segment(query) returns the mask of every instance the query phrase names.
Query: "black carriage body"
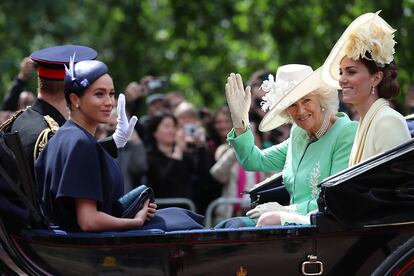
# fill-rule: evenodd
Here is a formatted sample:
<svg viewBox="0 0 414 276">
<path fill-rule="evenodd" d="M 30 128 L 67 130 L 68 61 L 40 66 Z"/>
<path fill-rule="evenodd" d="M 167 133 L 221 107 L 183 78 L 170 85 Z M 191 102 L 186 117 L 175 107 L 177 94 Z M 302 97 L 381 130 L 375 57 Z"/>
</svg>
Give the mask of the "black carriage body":
<svg viewBox="0 0 414 276">
<path fill-rule="evenodd" d="M 414 226 L 386 226 L 360 231 L 348 231 L 337 225 L 338 229 L 325 232 L 319 231 L 317 226 L 292 226 L 227 230 L 210 230 L 180 231 L 165 233 L 158 231 L 129 231 L 122 233 L 78 234 L 47 230 L 27 231 L 12 236 L 13 241 L 28 258 L 46 273 L 57 275 L 119 274 L 126 275 L 301 275 L 302 271 L 335 275 L 369 275 L 381 264 L 390 253 L 414 234 Z M 317 264 L 307 263 L 310 256 L 314 256 L 316 261 L 321 262 L 321 268 Z M 319 220 L 327 219 L 320 216 Z"/>
</svg>

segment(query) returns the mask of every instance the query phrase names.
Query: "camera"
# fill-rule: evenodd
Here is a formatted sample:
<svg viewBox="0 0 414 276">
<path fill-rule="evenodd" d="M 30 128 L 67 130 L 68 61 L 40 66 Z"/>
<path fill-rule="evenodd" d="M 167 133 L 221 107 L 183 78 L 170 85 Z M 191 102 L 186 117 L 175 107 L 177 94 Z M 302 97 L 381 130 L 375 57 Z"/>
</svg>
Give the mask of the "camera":
<svg viewBox="0 0 414 276">
<path fill-rule="evenodd" d="M 167 80 L 163 77 L 158 78 L 152 79 L 147 82 L 147 85 L 148 89 L 152 90 L 162 88 L 166 86 L 167 84 Z"/>
<path fill-rule="evenodd" d="M 185 135 L 189 136 L 196 137 L 199 135 L 199 129 L 196 125 L 192 124 L 186 124 L 185 123 L 184 128 Z"/>
</svg>

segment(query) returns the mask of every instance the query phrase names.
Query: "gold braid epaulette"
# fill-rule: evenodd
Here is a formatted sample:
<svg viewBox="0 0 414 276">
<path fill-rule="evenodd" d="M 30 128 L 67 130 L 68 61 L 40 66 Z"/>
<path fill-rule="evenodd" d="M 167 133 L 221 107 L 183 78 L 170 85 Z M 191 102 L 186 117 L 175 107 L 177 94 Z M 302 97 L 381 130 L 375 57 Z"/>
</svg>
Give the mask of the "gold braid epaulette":
<svg viewBox="0 0 414 276">
<path fill-rule="evenodd" d="M 18 117 L 28 108 L 23 108 L 25 109 L 21 109 L 15 112 L 5 121 L 1 124 L 0 125 L 0 132 L 4 132 L 8 131 L 10 127 L 11 127 L 13 123 L 16 119 Z"/>
<path fill-rule="evenodd" d="M 39 134 L 39 135 L 35 144 L 34 150 L 34 154 L 33 156 L 35 161 L 39 155 L 43 150 L 49 140 L 55 133 L 59 128 L 58 124 L 53 118 L 48 115 L 44 116 L 44 118 L 49 127 L 45 129 Z"/>
</svg>

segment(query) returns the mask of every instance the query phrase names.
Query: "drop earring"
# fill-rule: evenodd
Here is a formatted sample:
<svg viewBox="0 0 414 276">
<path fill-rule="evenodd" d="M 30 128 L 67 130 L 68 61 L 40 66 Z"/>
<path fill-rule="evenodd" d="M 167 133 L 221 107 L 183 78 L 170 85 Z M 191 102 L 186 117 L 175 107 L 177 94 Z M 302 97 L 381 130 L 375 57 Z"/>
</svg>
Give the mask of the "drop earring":
<svg viewBox="0 0 414 276">
<path fill-rule="evenodd" d="M 375 88 L 376 87 L 372 86 L 371 93 L 372 94 L 374 95 L 375 93 Z"/>
</svg>

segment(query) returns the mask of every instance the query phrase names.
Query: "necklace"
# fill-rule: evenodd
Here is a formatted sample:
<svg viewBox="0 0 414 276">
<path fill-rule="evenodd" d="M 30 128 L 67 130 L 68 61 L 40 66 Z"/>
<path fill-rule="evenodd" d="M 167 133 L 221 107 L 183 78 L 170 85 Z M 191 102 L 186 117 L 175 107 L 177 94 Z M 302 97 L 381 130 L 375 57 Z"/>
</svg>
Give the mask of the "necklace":
<svg viewBox="0 0 414 276">
<path fill-rule="evenodd" d="M 328 115 L 325 115 L 321 126 L 317 132 L 316 131 L 315 135 L 312 135 L 311 138 L 312 141 L 315 141 L 319 139 L 326 133 L 330 126 L 330 120 Z"/>
</svg>

